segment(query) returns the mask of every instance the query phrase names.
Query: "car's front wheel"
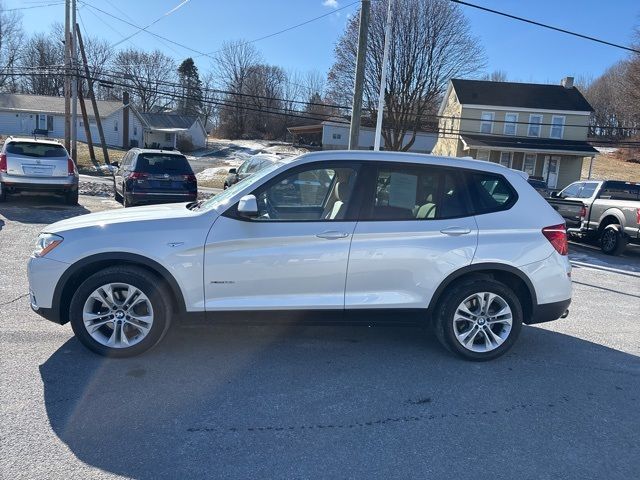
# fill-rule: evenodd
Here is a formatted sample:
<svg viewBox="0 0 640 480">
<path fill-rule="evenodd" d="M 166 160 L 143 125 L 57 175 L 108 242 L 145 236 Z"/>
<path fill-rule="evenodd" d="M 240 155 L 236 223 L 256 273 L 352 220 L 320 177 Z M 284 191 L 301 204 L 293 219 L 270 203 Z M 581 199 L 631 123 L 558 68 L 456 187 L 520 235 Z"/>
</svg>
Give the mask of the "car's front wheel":
<svg viewBox="0 0 640 480">
<path fill-rule="evenodd" d="M 451 351 L 468 360 L 483 361 L 494 359 L 506 353 L 512 346 L 520 333 L 523 318 L 522 307 L 517 295 L 506 285 L 490 279 L 474 279 L 453 286 L 439 304 L 434 317 L 436 332 L 441 343 Z"/>
<path fill-rule="evenodd" d="M 101 355 L 113 357 L 126 357 L 139 354 L 151 348 L 161 340 L 170 325 L 171 306 L 169 293 L 157 277 L 144 269 L 128 266 L 115 266 L 100 271 L 92 275 L 81 284 L 72 298 L 70 306 L 70 319 L 73 330 L 78 340 L 91 350 Z"/>
</svg>

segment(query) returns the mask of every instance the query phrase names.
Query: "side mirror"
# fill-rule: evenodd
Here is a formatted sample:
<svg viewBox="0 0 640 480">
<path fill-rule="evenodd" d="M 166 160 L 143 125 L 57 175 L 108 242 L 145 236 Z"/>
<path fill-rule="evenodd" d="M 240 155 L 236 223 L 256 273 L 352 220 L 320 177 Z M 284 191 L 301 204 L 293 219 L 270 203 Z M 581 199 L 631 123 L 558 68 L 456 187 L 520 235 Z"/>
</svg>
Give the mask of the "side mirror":
<svg viewBox="0 0 640 480">
<path fill-rule="evenodd" d="M 241 198 L 239 202 L 237 210 L 239 215 L 246 217 L 253 218 L 258 216 L 258 211 L 257 200 L 254 195 L 246 195 Z"/>
<path fill-rule="evenodd" d="M 237 173 L 237 169 L 236 168 L 233 168 L 229 169 L 228 173 L 231 174 L 235 174 Z"/>
</svg>

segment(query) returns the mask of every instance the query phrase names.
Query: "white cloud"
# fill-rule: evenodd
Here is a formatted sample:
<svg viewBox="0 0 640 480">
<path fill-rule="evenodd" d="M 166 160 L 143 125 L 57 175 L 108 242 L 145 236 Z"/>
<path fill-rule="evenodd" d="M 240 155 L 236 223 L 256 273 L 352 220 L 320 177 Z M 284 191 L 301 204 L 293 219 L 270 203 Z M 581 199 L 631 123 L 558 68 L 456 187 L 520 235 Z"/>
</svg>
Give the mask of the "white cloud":
<svg viewBox="0 0 640 480">
<path fill-rule="evenodd" d="M 338 8 L 339 5 L 338 0 L 324 0 L 322 3 L 323 6 L 331 8 Z"/>
</svg>

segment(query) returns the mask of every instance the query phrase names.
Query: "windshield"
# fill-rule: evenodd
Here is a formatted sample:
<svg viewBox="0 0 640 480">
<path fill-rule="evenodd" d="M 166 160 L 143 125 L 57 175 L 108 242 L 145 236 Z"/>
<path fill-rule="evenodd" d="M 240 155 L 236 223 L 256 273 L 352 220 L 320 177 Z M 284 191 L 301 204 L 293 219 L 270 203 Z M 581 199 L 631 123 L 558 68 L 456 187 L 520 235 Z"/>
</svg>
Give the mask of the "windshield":
<svg viewBox="0 0 640 480">
<path fill-rule="evenodd" d="M 263 169 L 233 185 L 229 188 L 209 199 L 199 206 L 199 210 L 210 210 L 215 208 L 220 205 L 224 204 L 238 192 L 248 186 L 258 183 L 263 178 L 270 173 L 282 166 L 281 164 L 274 164 Z"/>
<path fill-rule="evenodd" d="M 68 156 L 65 149 L 62 145 L 56 144 L 32 142 L 12 142 L 7 145 L 6 151 L 10 154 L 20 155 L 39 158 L 50 157 L 58 157 L 66 159 Z"/>
</svg>

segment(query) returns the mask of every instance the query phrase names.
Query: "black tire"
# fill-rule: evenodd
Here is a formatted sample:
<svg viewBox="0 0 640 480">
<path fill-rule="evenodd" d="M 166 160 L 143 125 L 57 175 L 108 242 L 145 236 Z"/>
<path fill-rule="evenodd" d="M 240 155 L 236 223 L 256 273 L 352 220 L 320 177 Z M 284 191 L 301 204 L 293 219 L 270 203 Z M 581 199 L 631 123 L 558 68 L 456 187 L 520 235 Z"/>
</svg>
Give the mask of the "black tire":
<svg viewBox="0 0 640 480">
<path fill-rule="evenodd" d="M 135 205 L 130 194 L 127 194 L 126 190 L 123 186 L 123 199 L 122 204 L 123 202 L 123 207 L 126 208 L 135 206 Z"/>
<path fill-rule="evenodd" d="M 226 182 L 224 182 L 223 189 L 224 190 L 228 189 L 229 187 L 228 183 Z"/>
<path fill-rule="evenodd" d="M 624 234 L 620 225 L 614 224 L 610 224 L 604 228 L 600 238 L 600 247 L 602 252 L 609 255 L 620 255 L 626 248 L 628 240 Z"/>
<path fill-rule="evenodd" d="M 169 291 L 157 277 L 144 269 L 132 266 L 113 266 L 100 271 L 92 275 L 81 284 L 71 300 L 69 313 L 71 325 L 75 335 L 82 344 L 90 350 L 102 356 L 121 358 L 138 355 L 150 349 L 160 342 L 168 330 L 171 323 L 172 306 Z M 91 336 L 84 325 L 83 316 L 83 310 L 85 302 L 96 289 L 108 283 L 124 283 L 134 286 L 146 295 L 151 303 L 153 310 L 153 323 L 147 335 L 138 343 L 132 346 L 123 348 L 113 348 L 102 344 Z"/>
<path fill-rule="evenodd" d="M 457 283 L 450 287 L 438 303 L 434 313 L 434 329 L 439 340 L 446 349 L 467 360 L 476 361 L 485 361 L 494 359 L 504 354 L 513 346 L 519 335 L 522 327 L 523 317 L 522 307 L 519 298 L 508 286 L 494 280 L 477 278 Z M 456 337 L 454 330 L 454 316 L 459 305 L 470 296 L 482 292 L 487 292 L 499 295 L 508 305 L 511 310 L 512 318 L 511 329 L 503 343 L 496 348 L 486 352 L 476 352 L 464 347 Z"/>
<path fill-rule="evenodd" d="M 79 197 L 79 193 L 78 189 L 77 189 L 69 191 L 65 195 L 65 203 L 69 205 L 74 205 L 72 206 L 78 205 Z"/>
<path fill-rule="evenodd" d="M 5 202 L 7 198 L 6 188 L 2 185 L 0 183 L 0 202 Z"/>
<path fill-rule="evenodd" d="M 116 185 L 114 180 L 113 192 L 114 190 L 114 197 L 117 202 L 122 202 L 123 200 L 123 198 L 117 190 Z"/>
</svg>

